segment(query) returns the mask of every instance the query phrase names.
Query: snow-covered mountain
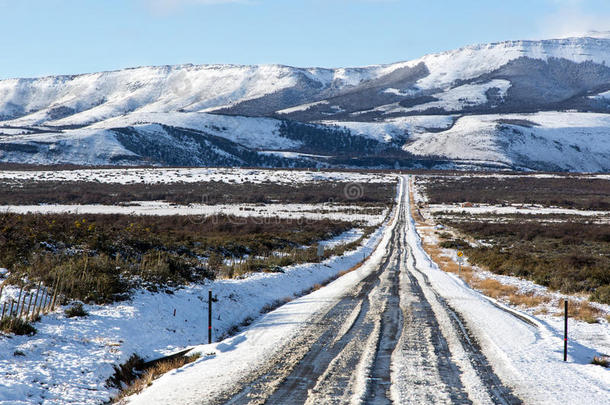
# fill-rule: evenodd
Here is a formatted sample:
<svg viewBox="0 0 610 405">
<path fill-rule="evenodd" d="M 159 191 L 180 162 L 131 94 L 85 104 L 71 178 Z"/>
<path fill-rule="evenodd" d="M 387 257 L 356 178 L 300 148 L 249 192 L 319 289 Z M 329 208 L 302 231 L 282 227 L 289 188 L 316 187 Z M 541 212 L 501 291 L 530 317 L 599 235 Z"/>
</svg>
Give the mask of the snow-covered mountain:
<svg viewBox="0 0 610 405">
<path fill-rule="evenodd" d="M 584 171 L 610 171 L 610 82 L 610 36 L 598 34 L 584 37 L 537 41 L 513 41 L 473 46 L 396 64 L 344 69 L 298 68 L 277 65 L 247 66 L 222 65 L 146 67 L 82 75 L 0 80 L 0 160 L 7 162 L 42 163 L 199 165 L 326 166 L 478 167 Z"/>
</svg>

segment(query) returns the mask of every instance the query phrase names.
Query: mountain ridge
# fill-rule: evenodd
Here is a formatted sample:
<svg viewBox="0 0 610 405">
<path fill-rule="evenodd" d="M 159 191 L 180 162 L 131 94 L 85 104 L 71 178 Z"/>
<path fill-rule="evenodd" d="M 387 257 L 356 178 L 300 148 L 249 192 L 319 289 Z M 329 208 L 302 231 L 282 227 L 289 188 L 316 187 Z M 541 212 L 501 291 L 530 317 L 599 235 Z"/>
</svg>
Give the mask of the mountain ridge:
<svg viewBox="0 0 610 405">
<path fill-rule="evenodd" d="M 0 80 L 0 161 L 26 163 L 206 165 L 218 164 L 218 156 L 224 156 L 236 165 L 291 166 L 440 167 L 470 168 L 494 166 L 523 170 L 610 171 L 610 152 L 607 117 L 610 107 L 610 39 L 583 37 L 562 39 L 506 41 L 475 45 L 397 63 L 349 68 L 300 68 L 283 65 L 186 64 L 138 67 L 86 74 Z M 457 135 L 469 146 L 456 155 L 443 140 Z M 305 155 L 328 155 L 318 138 L 331 140 L 332 157 L 314 158 Z M 561 148 L 564 156 L 527 149 L 526 144 L 534 148 Z M 548 117 L 551 112 L 563 126 L 556 127 Z M 144 154 L 134 138 L 148 145 Z M 567 117 L 582 124 L 575 128 Z M 155 157 L 155 146 L 163 159 Z M 586 148 L 593 141 L 598 147 Z"/>
</svg>

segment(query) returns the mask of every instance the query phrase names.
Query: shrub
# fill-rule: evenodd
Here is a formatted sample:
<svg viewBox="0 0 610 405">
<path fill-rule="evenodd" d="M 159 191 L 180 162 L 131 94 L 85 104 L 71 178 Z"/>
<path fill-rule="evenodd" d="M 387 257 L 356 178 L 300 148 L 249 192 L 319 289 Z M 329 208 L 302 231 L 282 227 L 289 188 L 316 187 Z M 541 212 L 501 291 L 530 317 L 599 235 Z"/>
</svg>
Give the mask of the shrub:
<svg viewBox="0 0 610 405">
<path fill-rule="evenodd" d="M 59 292 L 59 296 L 72 300 L 102 304 L 127 299 L 133 288 L 144 288 L 154 291 L 168 287 L 175 287 L 219 276 L 234 277 L 250 272 L 271 270 L 306 261 L 319 261 L 314 249 L 299 249 L 304 245 L 311 245 L 319 240 L 333 237 L 355 226 L 351 223 L 328 220 L 307 221 L 273 218 L 236 218 L 228 216 L 197 218 L 179 216 L 155 217 L 120 215 L 27 214 L 23 215 L 0 213 L 0 225 L 4 238 L 0 246 L 0 266 L 11 269 L 9 283 L 17 284 L 24 278 L 40 281 L 50 290 Z M 224 264 L 226 258 L 242 258 L 248 255 L 248 261 L 233 267 Z M 200 257 L 209 257 L 207 264 L 201 262 Z M 327 255 L 341 253 L 338 247 Z M 284 256 L 275 256 L 274 252 L 283 252 Z"/>
<path fill-rule="evenodd" d="M 6 333 L 12 333 L 16 335 L 33 335 L 38 331 L 29 322 L 17 317 L 11 316 L 13 317 L 6 317 L 0 321 L 0 330 Z"/>
<path fill-rule="evenodd" d="M 84 317 L 89 315 L 89 314 L 84 308 L 82 303 L 78 302 L 65 310 L 65 313 L 66 317 L 70 318 L 75 317 Z"/>
<path fill-rule="evenodd" d="M 492 204 L 505 203 L 538 204 L 560 206 L 569 208 L 603 210 L 610 210 L 610 182 L 604 179 L 567 177 L 551 178 L 543 178 L 523 176 L 499 178 L 474 176 L 470 177 L 435 176 L 425 182 L 426 192 L 430 204 L 471 202 L 472 203 L 487 203 Z"/>
<path fill-rule="evenodd" d="M 364 204 L 365 203 L 390 204 L 394 201 L 395 183 L 357 183 L 358 187 L 365 192 L 356 200 L 351 199 L 344 191 L 346 183 L 329 181 L 293 184 L 263 183 L 228 183 L 211 181 L 207 182 L 160 184 L 122 184 L 76 181 L 41 181 L 31 180 L 26 182 L 0 181 L 0 205 L 39 204 L 104 204 L 108 205 L 138 201 L 166 201 L 178 204 L 188 204 L 269 203 L 273 202 L 288 203 L 324 203 L 330 201 Z"/>
<path fill-rule="evenodd" d="M 106 386 L 120 389 L 133 383 L 141 374 L 145 368 L 145 362 L 140 356 L 134 353 L 130 356 L 126 362 L 118 366 L 113 366 L 114 370 L 114 374 L 106 380 Z"/>
<path fill-rule="evenodd" d="M 602 366 L 607 368 L 610 367 L 610 358 L 606 356 L 595 356 L 591 362 L 591 364 L 598 365 Z"/>
<path fill-rule="evenodd" d="M 605 304 L 610 304 L 610 285 L 605 285 L 597 288 L 593 294 L 591 294 L 590 298 L 592 301 L 596 301 Z"/>
<path fill-rule="evenodd" d="M 465 241 L 461 239 L 453 239 L 451 240 L 444 241 L 439 244 L 441 248 L 462 250 L 470 247 L 470 245 Z"/>
<path fill-rule="evenodd" d="M 121 390 L 119 394 L 112 402 L 117 402 L 123 398 L 140 392 L 145 388 L 152 384 L 153 380 L 170 371 L 191 363 L 200 358 L 201 354 L 196 354 L 188 356 L 179 356 L 158 361 L 147 367 L 145 365 L 138 356 L 134 354 L 130 360 L 133 358 L 135 362 L 132 366 L 140 368 L 134 373 L 128 373 L 124 376 L 129 380 L 120 382 Z M 132 364 L 126 366 L 129 368 Z"/>
</svg>

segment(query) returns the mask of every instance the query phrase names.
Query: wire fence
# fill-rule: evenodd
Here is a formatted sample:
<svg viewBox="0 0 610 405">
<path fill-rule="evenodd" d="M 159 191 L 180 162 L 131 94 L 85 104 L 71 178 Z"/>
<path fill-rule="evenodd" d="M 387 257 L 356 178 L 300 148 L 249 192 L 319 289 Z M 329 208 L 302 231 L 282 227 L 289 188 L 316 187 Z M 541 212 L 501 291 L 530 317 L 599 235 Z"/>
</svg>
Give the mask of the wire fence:
<svg viewBox="0 0 610 405">
<path fill-rule="evenodd" d="M 60 281 L 59 277 L 51 288 L 45 286 L 41 281 L 37 283 L 23 283 L 20 287 L 19 293 L 17 299 L 12 296 L 8 299 L 2 300 L 3 294 L 5 291 L 5 284 L 0 285 L 0 302 L 2 302 L 0 321 L 1 324 L 7 319 L 29 321 L 34 321 L 40 316 L 48 313 L 54 310 L 56 306 L 61 300 L 57 299 L 62 295 L 60 291 Z"/>
</svg>

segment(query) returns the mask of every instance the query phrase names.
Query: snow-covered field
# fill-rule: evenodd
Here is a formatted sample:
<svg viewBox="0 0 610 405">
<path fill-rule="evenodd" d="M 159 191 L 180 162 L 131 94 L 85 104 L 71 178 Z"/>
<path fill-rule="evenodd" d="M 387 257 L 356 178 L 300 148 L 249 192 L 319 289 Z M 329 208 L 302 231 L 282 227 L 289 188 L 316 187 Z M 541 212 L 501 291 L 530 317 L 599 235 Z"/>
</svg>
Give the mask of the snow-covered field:
<svg viewBox="0 0 610 405">
<path fill-rule="evenodd" d="M 544 215 L 549 216 L 549 221 L 566 221 L 562 216 L 567 215 L 581 216 L 591 223 L 610 223 L 610 212 L 569 209 L 531 205 L 515 204 L 503 206 L 497 205 L 480 204 L 470 207 L 448 204 L 432 204 L 427 206 L 420 211 L 427 221 L 434 221 L 434 217 L 440 215 L 444 218 L 452 218 L 450 214 L 461 213 L 476 215 L 476 220 L 486 220 L 485 214 L 491 214 L 500 216 L 494 220 L 501 220 L 501 215 L 523 215 L 526 220 L 528 215 Z M 484 279 L 494 279 L 505 285 L 515 286 L 520 294 L 532 294 L 548 298 L 549 302 L 543 302 L 539 305 L 527 307 L 522 306 L 517 309 L 536 319 L 540 324 L 553 329 L 557 335 L 563 328 L 562 311 L 558 304 L 565 299 L 575 302 L 588 302 L 588 295 L 578 294 L 566 294 L 554 291 L 530 281 L 512 276 L 495 274 L 468 263 L 468 258 L 465 258 L 465 264 L 471 266 L 477 278 Z M 607 319 L 610 314 L 610 306 L 594 302 L 589 303 L 602 312 L 598 323 L 591 324 L 583 321 L 570 320 L 570 337 L 579 343 L 575 345 L 582 364 L 591 360 L 593 355 L 610 355 L 610 324 Z M 423 181 L 417 181 L 414 194 L 415 202 L 425 202 L 426 198 L 422 186 Z M 422 240 L 432 244 L 438 244 L 440 239 L 432 232 L 422 234 Z M 452 259 L 457 262 L 457 251 L 452 249 L 442 249 L 443 255 Z M 506 302 L 501 302 L 502 306 L 511 306 Z M 548 177 L 553 175 L 536 175 Z M 489 297 L 491 301 L 497 302 Z"/>
<path fill-rule="evenodd" d="M 272 169 L 211 168 L 134 168 L 130 169 L 96 169 L 25 171 L 0 170 L 0 180 L 17 181 L 27 180 L 46 181 L 80 181 L 125 184 L 132 184 L 136 183 L 153 184 L 210 182 L 237 183 L 261 183 L 296 184 L 310 182 L 323 182 L 328 181 L 347 182 L 384 183 L 397 181 L 396 175 L 382 173 L 358 172 L 290 170 Z"/>
<path fill-rule="evenodd" d="M 536 205 L 514 204 L 502 206 L 486 204 L 477 204 L 473 206 L 463 206 L 459 204 L 430 204 L 428 210 L 432 213 L 454 213 L 479 214 L 514 214 L 537 215 L 546 215 L 553 214 L 598 217 L 610 216 L 610 211 L 605 211 L 583 210 L 554 207 L 544 207 L 540 205 Z"/>
<path fill-rule="evenodd" d="M 392 228 L 396 223 L 396 209 L 393 217 L 384 228 L 377 232 L 377 246 L 365 263 L 358 269 L 345 275 L 326 286 L 277 309 L 264 316 L 240 334 L 217 344 L 196 346 L 190 353 L 212 354 L 201 359 L 186 367 L 169 373 L 157 380 L 147 389 L 138 395 L 131 397 L 129 403 L 140 404 L 177 402 L 185 404 L 192 403 L 205 398 L 209 400 L 259 367 L 306 326 L 311 317 L 333 304 L 342 294 L 355 286 L 379 266 L 389 242 Z"/>
<path fill-rule="evenodd" d="M 219 300 L 214 307 L 214 336 L 219 337 L 242 323 L 258 318 L 263 309 L 292 299 L 316 284 L 323 283 L 360 262 L 373 251 L 384 231 L 383 222 L 388 212 L 388 208 L 335 204 L 269 204 L 179 205 L 158 201 L 149 201 L 117 205 L 22 205 L 0 207 L 1 212 L 24 213 L 89 213 L 139 215 L 183 215 L 204 216 L 221 214 L 260 218 L 261 223 L 278 218 L 290 218 L 300 220 L 332 219 L 381 227 L 363 242 L 360 247 L 339 257 L 333 257 L 319 264 L 303 264 L 284 268 L 284 273 L 257 273 L 238 280 L 219 280 L 201 285 L 189 285 L 169 293 L 136 292 L 131 300 L 107 306 L 85 305 L 90 316 L 83 318 L 67 318 L 61 309 L 44 317 L 33 325 L 39 330 L 33 337 L 0 335 L 0 403 L 15 404 L 46 403 L 100 403 L 117 392 L 105 385 L 105 380 L 113 374 L 113 366 L 124 361 L 134 353 L 151 360 L 203 342 L 207 339 L 207 293 L 210 289 Z M 337 181 L 345 184 L 395 182 L 397 176 L 352 172 L 296 171 L 245 169 L 108 169 L 41 171 L 0 171 L 0 179 L 7 182 L 48 181 L 75 181 L 132 184 L 161 184 L 202 182 L 300 184 L 315 182 Z M 362 230 L 355 228 L 319 244 L 329 248 L 356 241 L 363 235 Z M 7 285 L 3 292 L 0 304 L 18 296 L 18 289 Z"/>
<path fill-rule="evenodd" d="M 0 403 L 13 404 L 28 404 L 37 403 L 98 404 L 117 392 L 105 386 L 105 380 L 113 374 L 112 366 L 124 361 L 134 352 L 149 360 L 164 356 L 203 342 L 207 340 L 207 294 L 210 289 L 218 300 L 214 305 L 213 332 L 216 339 L 238 324 L 260 318 L 262 308 L 292 299 L 315 284 L 322 283 L 362 261 L 363 257 L 370 255 L 384 234 L 386 227 L 381 227 L 358 248 L 339 257 L 333 257 L 319 264 L 304 264 L 285 268 L 285 273 L 257 273 L 240 280 L 220 280 L 200 285 L 192 285 L 176 290 L 172 294 L 139 292 L 131 300 L 107 306 L 84 306 L 90 314 L 87 318 L 68 318 L 59 310 L 43 317 L 40 322 L 34 323 L 39 332 L 34 337 L 0 336 Z M 234 337 L 214 346 L 221 352 L 230 352 L 237 343 Z M 17 289 L 9 287 L 4 292 L 3 299 L 19 294 Z M 342 235 L 345 243 L 352 241 L 355 235 Z M 338 244 L 338 240 L 332 239 L 327 244 Z M 23 356 L 15 354 L 18 350 Z"/>
<path fill-rule="evenodd" d="M 315 204 L 228 204 L 207 205 L 201 204 L 178 205 L 160 201 L 132 202 L 126 205 L 59 205 L 55 204 L 37 205 L 22 205 L 0 206 L 0 213 L 13 213 L 24 214 L 31 213 L 54 214 L 60 213 L 79 214 L 112 214 L 135 215 L 156 215 L 160 216 L 183 215 L 202 217 L 217 215 L 232 215 L 238 217 L 260 217 L 262 222 L 279 218 L 284 218 L 302 220 L 328 220 L 360 222 L 370 226 L 381 224 L 387 213 L 387 209 L 380 207 L 366 207 L 353 205 L 342 205 L 329 203 Z M 371 209 L 375 212 L 371 214 Z"/>
</svg>

